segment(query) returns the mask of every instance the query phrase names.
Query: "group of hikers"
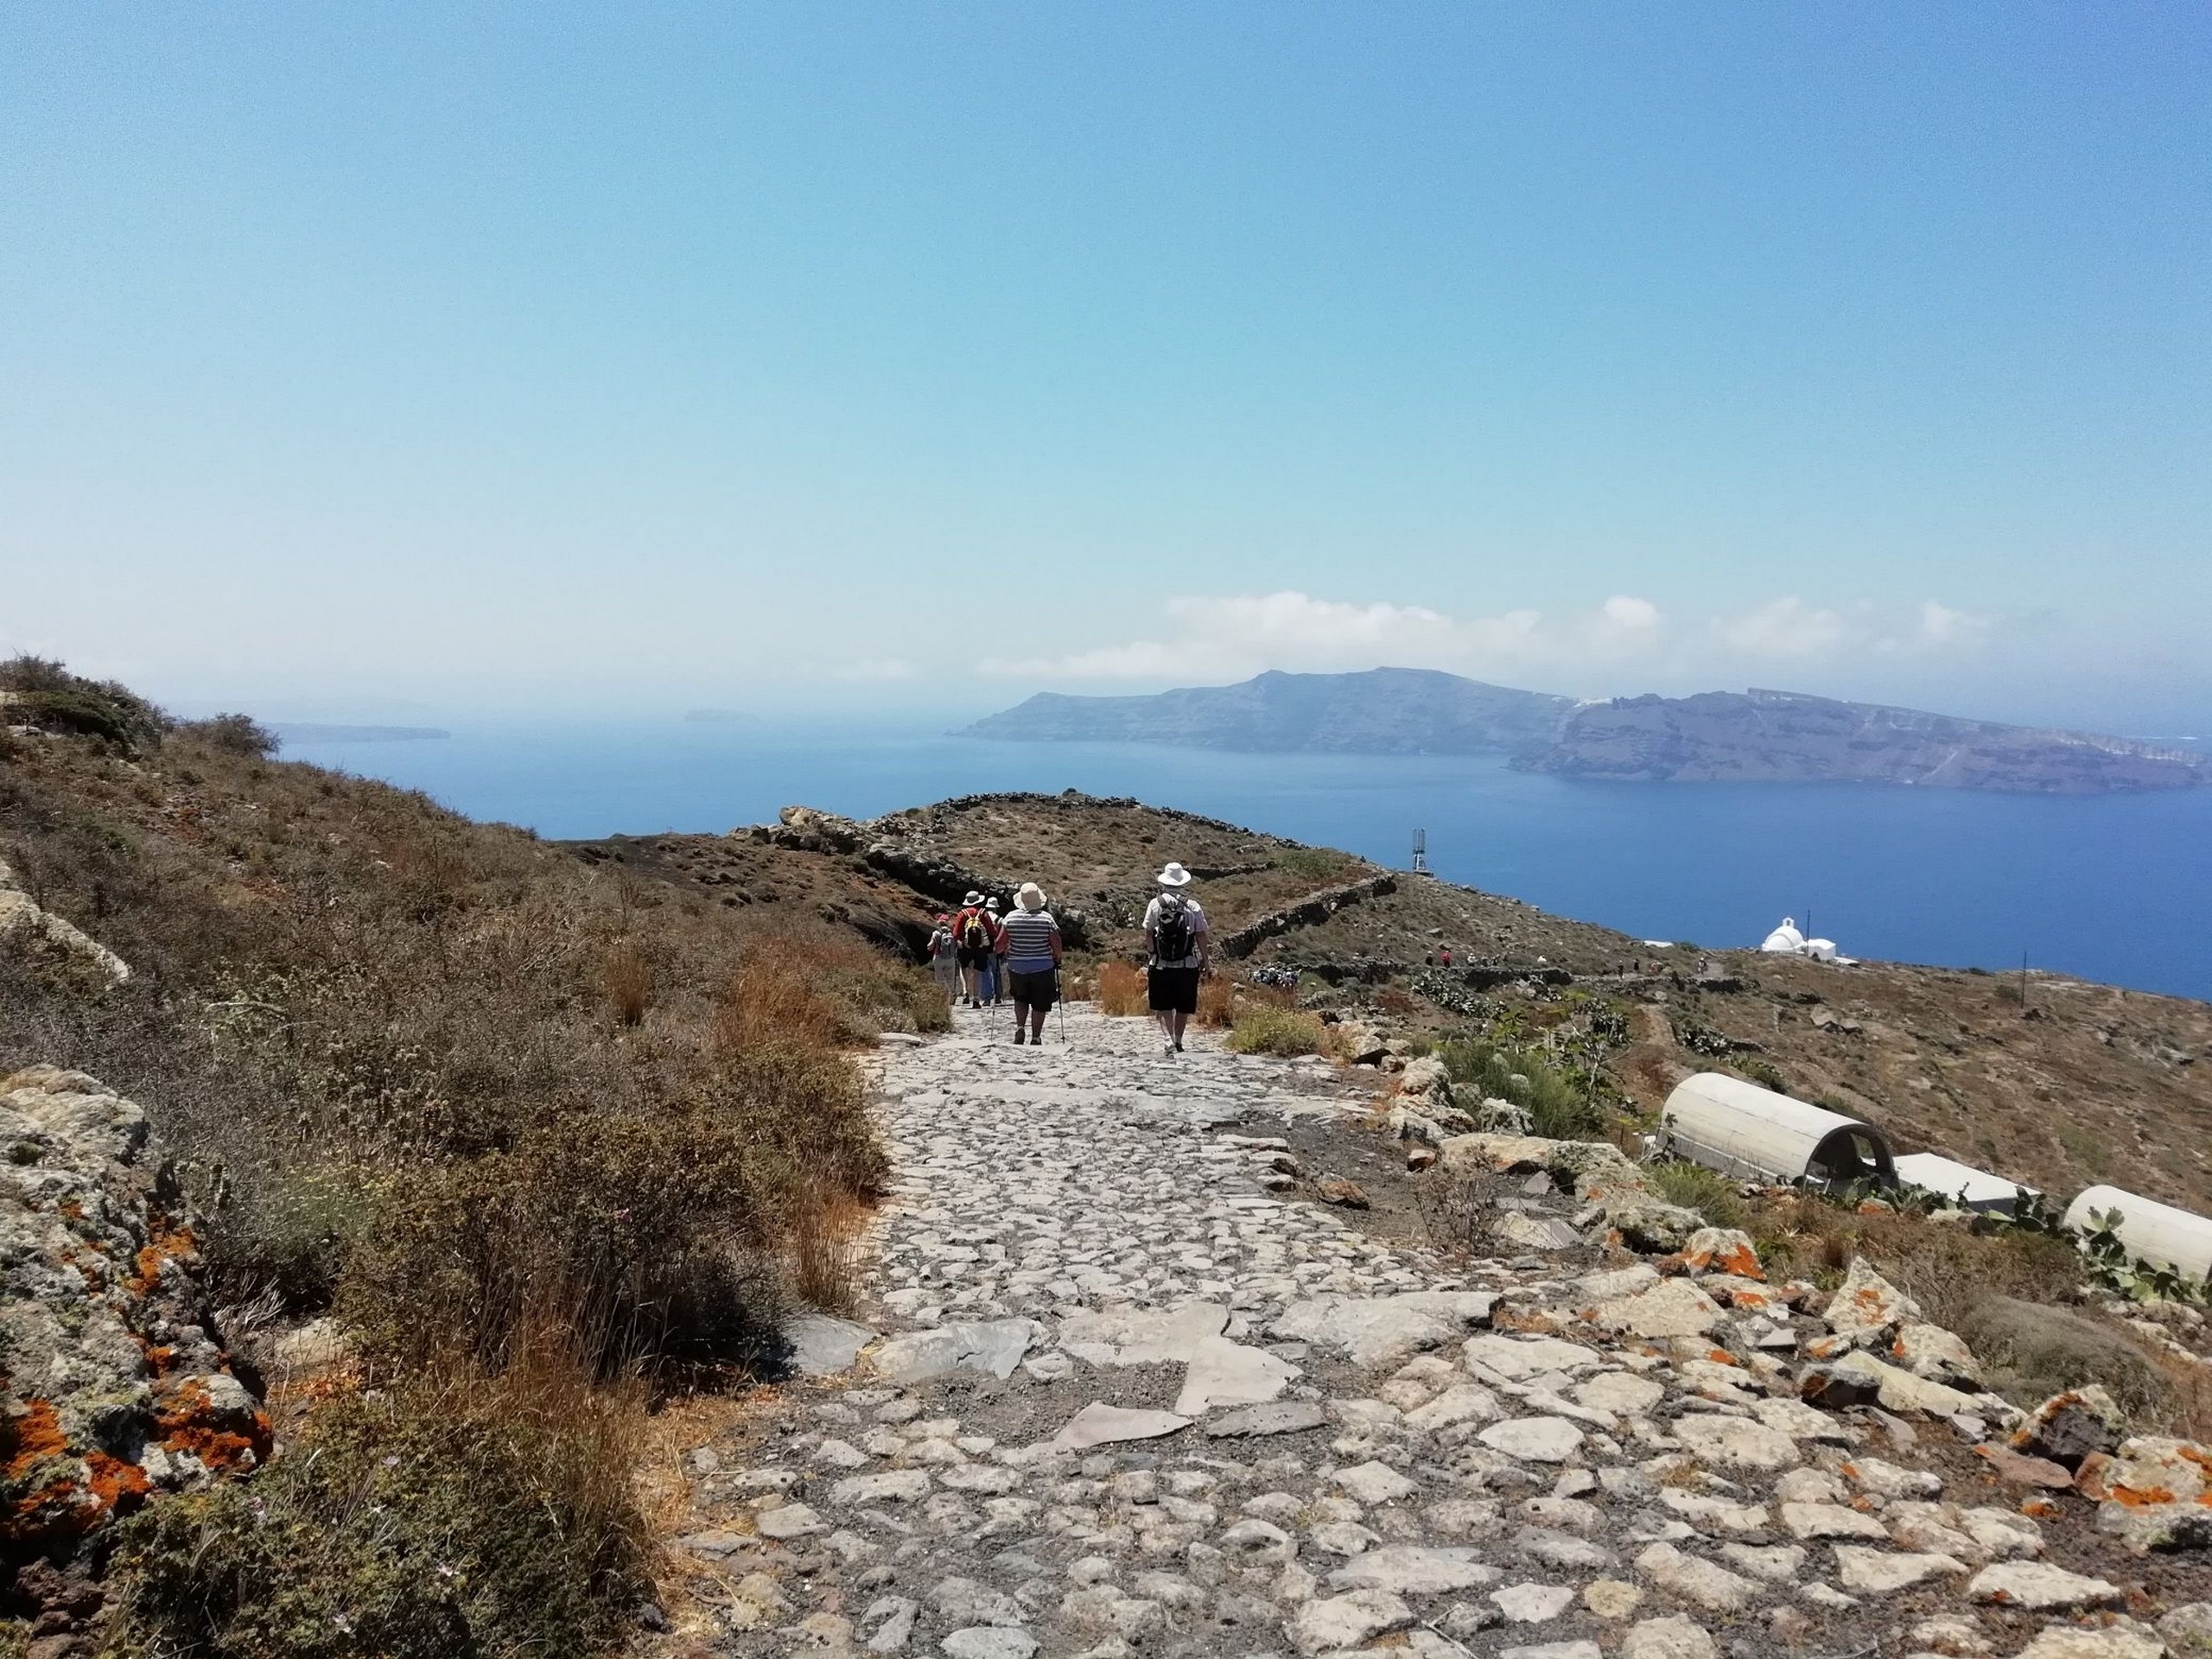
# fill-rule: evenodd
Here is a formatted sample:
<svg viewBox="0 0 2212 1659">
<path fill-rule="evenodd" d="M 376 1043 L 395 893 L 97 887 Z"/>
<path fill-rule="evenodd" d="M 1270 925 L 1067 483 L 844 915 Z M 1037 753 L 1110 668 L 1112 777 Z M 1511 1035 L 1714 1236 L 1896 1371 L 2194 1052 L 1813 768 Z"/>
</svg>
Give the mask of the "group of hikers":
<svg viewBox="0 0 2212 1659">
<path fill-rule="evenodd" d="M 970 889 L 958 912 L 938 914 L 928 946 L 931 966 L 950 1001 L 972 1008 L 1013 1002 L 1015 1044 L 1041 1044 L 1047 1015 L 1060 1000 L 1061 931 L 1038 884 L 1031 880 L 1018 888 L 1012 908 L 1002 915 L 998 899 Z M 1154 880 L 1158 889 L 1143 914 L 1148 1007 L 1159 1023 L 1166 1057 L 1182 1052 L 1187 1023 L 1196 1011 L 1199 981 L 1211 959 L 1210 927 L 1203 909 L 1187 890 L 1193 878 L 1181 864 L 1170 861 Z"/>
</svg>

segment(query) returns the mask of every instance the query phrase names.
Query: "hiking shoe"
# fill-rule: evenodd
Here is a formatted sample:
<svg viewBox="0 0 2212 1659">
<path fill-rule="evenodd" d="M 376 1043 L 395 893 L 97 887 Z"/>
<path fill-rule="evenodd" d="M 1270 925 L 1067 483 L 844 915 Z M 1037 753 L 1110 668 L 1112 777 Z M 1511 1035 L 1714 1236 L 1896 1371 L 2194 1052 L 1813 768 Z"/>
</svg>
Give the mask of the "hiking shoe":
<svg viewBox="0 0 2212 1659">
<path fill-rule="evenodd" d="M 1025 1045 L 1026 1038 L 1023 1031 L 1018 1029 L 1014 1033 L 1013 1040 L 1016 1046 Z"/>
<path fill-rule="evenodd" d="M 1172 1042 L 1165 1043 L 1163 1050 L 1164 1057 L 1172 1059 L 1178 1052 L 1178 1046 Z"/>
<path fill-rule="evenodd" d="M 1173 1044 L 1174 1052 L 1180 1053 L 1185 1052 L 1185 1044 L 1179 1039 Z"/>
</svg>

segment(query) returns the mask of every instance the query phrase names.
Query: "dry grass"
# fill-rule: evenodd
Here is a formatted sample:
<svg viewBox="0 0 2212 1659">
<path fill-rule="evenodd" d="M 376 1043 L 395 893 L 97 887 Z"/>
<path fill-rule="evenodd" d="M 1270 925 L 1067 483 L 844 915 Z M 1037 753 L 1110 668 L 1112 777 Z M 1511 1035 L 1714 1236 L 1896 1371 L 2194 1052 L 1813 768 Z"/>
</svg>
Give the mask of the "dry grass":
<svg viewBox="0 0 2212 1659">
<path fill-rule="evenodd" d="M 1398 987 L 1385 985 L 1376 989 L 1374 995 L 1374 1004 L 1380 1013 L 1402 1020 L 1414 1018 L 1424 1006 L 1407 991 Z"/>
<path fill-rule="evenodd" d="M 1102 963 L 1097 971 L 1096 1002 L 1101 1014 L 1116 1017 L 1142 1015 L 1148 1012 L 1146 979 L 1141 968 L 1125 962 L 1112 961 Z"/>
<path fill-rule="evenodd" d="M 296 1444 L 250 1485 L 227 1484 L 151 1508 L 124 1529 L 110 1651 L 206 1654 L 228 1659 L 291 1659 L 298 1654 L 372 1653 L 415 1659 L 469 1652 L 587 1656 L 613 1644 L 649 1579 L 655 1550 L 634 1487 L 647 1424 L 645 1392 L 634 1384 L 601 1381 L 559 1319 L 537 1322 L 496 1373 L 454 1354 L 442 1369 L 333 1400 L 308 1418 Z"/>
<path fill-rule="evenodd" d="M 608 952 L 601 976 L 609 1005 L 619 1025 L 633 1027 L 641 1025 L 652 1001 L 653 985 L 651 967 L 634 942 L 625 940 L 615 944 Z"/>
<path fill-rule="evenodd" d="M 1316 1014 L 1256 1001 L 1239 1007 L 1225 1045 L 1234 1052 L 1291 1057 L 1326 1052 L 1330 1039 L 1329 1029 Z"/>
<path fill-rule="evenodd" d="M 1199 985 L 1196 1018 L 1200 1026 L 1226 1030 L 1234 1025 L 1238 998 L 1250 989 L 1222 975 L 1212 975 L 1202 979 Z"/>
</svg>

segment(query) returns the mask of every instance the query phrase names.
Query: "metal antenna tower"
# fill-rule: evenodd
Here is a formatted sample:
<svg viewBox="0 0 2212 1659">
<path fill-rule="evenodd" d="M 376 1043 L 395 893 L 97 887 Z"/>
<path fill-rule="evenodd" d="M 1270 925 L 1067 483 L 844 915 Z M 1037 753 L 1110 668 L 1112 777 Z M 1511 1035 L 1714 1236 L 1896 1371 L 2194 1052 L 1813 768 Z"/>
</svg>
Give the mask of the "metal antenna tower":
<svg viewBox="0 0 2212 1659">
<path fill-rule="evenodd" d="M 1426 835 L 1425 830 L 1417 829 L 1414 831 L 1411 869 L 1414 874 L 1430 874 L 1427 855 Z"/>
</svg>

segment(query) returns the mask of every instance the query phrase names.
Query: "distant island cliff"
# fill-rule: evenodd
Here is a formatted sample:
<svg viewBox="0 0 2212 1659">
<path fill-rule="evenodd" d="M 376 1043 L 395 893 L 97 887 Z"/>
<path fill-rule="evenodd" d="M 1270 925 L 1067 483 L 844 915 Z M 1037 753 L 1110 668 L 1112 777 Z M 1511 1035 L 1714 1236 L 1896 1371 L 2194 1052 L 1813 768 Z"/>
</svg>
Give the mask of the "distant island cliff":
<svg viewBox="0 0 2212 1659">
<path fill-rule="evenodd" d="M 1769 690 L 1587 702 L 1502 687 L 1433 671 L 1387 668 L 1347 674 L 1265 673 L 1234 686 L 1182 688 L 1150 696 L 1083 696 L 1044 693 L 973 724 L 966 734 L 1010 741 L 1146 742 L 1264 752 L 1504 753 L 1520 768 L 1567 776 L 1644 781 L 1847 781 L 2069 794 L 2184 788 L 2212 782 L 2212 760 L 2177 747 L 2056 729 L 2024 727 Z"/>
</svg>

